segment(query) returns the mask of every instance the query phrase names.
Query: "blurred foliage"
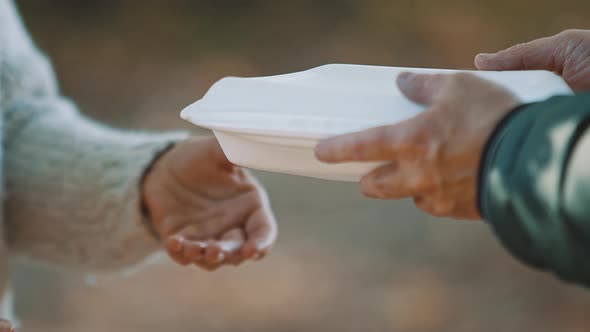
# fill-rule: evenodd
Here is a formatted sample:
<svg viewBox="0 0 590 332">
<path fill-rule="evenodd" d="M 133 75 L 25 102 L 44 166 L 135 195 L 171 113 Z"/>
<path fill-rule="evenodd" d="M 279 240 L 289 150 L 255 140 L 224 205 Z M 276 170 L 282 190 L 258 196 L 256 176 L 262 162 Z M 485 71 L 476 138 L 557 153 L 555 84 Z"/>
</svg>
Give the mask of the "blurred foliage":
<svg viewBox="0 0 590 332">
<path fill-rule="evenodd" d="M 164 259 L 140 272 L 126 277 L 99 278 L 93 287 L 84 282 L 84 276 L 29 267 L 17 273 L 17 302 L 26 331 L 261 331 L 390 331 L 403 332 L 538 331 L 588 331 L 590 297 L 586 292 L 519 265 L 500 247 L 486 225 L 432 219 L 418 212 L 409 202 L 380 202 L 363 199 L 354 185 L 259 173 L 269 191 L 283 231 L 275 252 L 263 262 L 214 274 L 174 266 Z M 257 76 L 289 72 L 327 63 L 356 63 L 402 66 L 471 68 L 475 53 L 498 50 L 519 42 L 559 32 L 567 28 L 590 28 L 590 1 L 504 0 L 426 0 L 404 1 L 380 0 L 200 0 L 120 0 L 19 0 L 26 22 L 40 47 L 52 57 L 65 94 L 72 97 L 87 115 L 123 127 L 161 129 L 192 128 L 178 119 L 178 111 L 201 96 L 213 82 L 227 75 Z"/>
</svg>

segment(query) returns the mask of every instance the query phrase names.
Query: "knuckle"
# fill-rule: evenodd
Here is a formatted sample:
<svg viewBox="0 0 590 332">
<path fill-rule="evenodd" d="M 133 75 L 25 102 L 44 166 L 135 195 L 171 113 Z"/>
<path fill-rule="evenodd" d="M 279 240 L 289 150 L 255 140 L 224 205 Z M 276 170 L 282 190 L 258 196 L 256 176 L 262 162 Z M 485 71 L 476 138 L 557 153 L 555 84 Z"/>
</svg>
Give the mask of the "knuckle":
<svg viewBox="0 0 590 332">
<path fill-rule="evenodd" d="M 583 30 L 577 29 L 567 29 L 558 34 L 559 37 L 566 38 L 566 39 L 579 36 L 582 31 Z"/>
<path fill-rule="evenodd" d="M 429 177 L 425 176 L 426 175 L 421 175 L 414 181 L 413 186 L 413 190 L 416 192 L 423 192 L 431 190 L 433 181 L 430 180 Z"/>
<path fill-rule="evenodd" d="M 590 39 L 590 32 L 586 30 L 573 29 L 569 29 L 564 31 L 561 33 L 555 36 L 557 40 L 558 47 L 563 47 L 570 51 L 581 45 L 585 45 Z"/>
</svg>

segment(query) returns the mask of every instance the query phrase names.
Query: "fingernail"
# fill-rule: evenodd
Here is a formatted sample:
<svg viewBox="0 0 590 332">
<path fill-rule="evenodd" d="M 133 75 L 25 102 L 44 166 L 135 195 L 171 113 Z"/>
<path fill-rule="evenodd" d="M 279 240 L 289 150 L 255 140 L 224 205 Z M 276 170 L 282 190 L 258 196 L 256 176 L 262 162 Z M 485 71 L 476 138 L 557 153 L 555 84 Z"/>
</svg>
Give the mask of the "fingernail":
<svg viewBox="0 0 590 332">
<path fill-rule="evenodd" d="M 413 74 L 406 72 L 402 72 L 404 73 L 399 74 L 397 78 L 397 81 L 398 85 L 403 85 L 407 84 L 407 83 L 412 75 Z"/>
<path fill-rule="evenodd" d="M 181 237 L 175 237 L 171 239 L 171 245 L 170 249 L 175 252 L 179 252 L 182 250 L 183 246 L 183 241 Z"/>
<path fill-rule="evenodd" d="M 216 262 L 217 263 L 219 263 L 224 260 L 225 256 L 226 255 L 222 252 L 221 252 L 217 255 Z"/>
<path fill-rule="evenodd" d="M 410 72 L 403 72 L 399 74 L 397 78 L 397 84 L 401 86 L 406 86 L 415 82 L 415 77 L 416 79 L 417 74 Z"/>
<path fill-rule="evenodd" d="M 477 61 L 484 61 L 488 60 L 494 55 L 490 53 L 481 53 L 477 55 L 476 58 Z"/>
</svg>

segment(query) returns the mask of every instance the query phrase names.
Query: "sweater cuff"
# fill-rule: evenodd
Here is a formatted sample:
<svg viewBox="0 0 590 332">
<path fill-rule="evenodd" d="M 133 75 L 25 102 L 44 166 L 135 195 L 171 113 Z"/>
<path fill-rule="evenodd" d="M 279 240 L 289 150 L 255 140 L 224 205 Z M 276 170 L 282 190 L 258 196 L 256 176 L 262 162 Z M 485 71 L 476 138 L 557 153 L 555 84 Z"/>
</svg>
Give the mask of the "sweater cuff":
<svg viewBox="0 0 590 332">
<path fill-rule="evenodd" d="M 169 142 L 165 142 L 163 147 L 159 147 L 155 149 L 153 156 L 149 162 L 144 168 L 140 178 L 137 185 L 139 191 L 137 195 L 139 203 L 139 218 L 141 222 L 150 236 L 158 242 L 161 242 L 161 237 L 154 224 L 150 214 L 149 209 L 142 197 L 143 190 L 143 186 L 146 177 L 152 169 L 155 163 L 167 152 L 174 147 L 177 141 L 183 139 L 180 137 Z"/>
<path fill-rule="evenodd" d="M 141 210 L 141 182 L 144 173 L 160 154 L 174 143 L 187 137 L 187 133 L 153 133 L 117 130 L 97 123 L 81 116 L 71 104 L 59 99 L 46 99 L 15 105 L 11 112 L 5 112 L 5 156 L 4 160 L 7 198 L 5 204 L 6 239 L 12 251 L 46 263 L 88 271 L 110 271 L 136 264 L 160 247 L 160 242 L 148 233 Z"/>
<path fill-rule="evenodd" d="M 136 185 L 137 191 L 136 198 L 137 202 L 135 205 L 137 208 L 137 217 L 138 223 L 142 225 L 151 238 L 159 244 L 161 241 L 161 237 L 152 220 L 147 206 L 142 198 L 143 189 L 143 185 L 145 178 L 152 168 L 156 161 L 172 148 L 179 141 L 187 138 L 189 136 L 182 133 L 176 133 L 174 134 L 165 134 L 158 138 L 162 140 L 161 142 L 150 142 L 146 143 L 146 148 L 148 149 L 147 160 L 143 160 L 140 165 L 139 170 L 143 169 L 139 174 Z"/>
</svg>

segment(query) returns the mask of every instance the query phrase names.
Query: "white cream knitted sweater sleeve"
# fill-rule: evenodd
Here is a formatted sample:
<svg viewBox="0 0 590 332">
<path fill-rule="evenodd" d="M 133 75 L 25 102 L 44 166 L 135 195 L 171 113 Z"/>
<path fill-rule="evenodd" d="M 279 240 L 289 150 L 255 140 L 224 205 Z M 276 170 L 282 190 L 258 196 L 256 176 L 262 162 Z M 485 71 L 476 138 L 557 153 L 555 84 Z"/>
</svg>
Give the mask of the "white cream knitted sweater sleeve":
<svg viewBox="0 0 590 332">
<path fill-rule="evenodd" d="M 70 102 L 58 97 L 33 99 L 14 103 L 5 112 L 5 153 L 4 157 L 6 190 L 5 214 L 6 236 L 9 247 L 14 253 L 25 254 L 35 259 L 60 265 L 94 271 L 115 269 L 136 263 L 158 247 L 157 241 L 151 237 L 142 223 L 139 202 L 139 184 L 143 172 L 159 152 L 164 150 L 174 141 L 182 138 L 185 134 L 147 134 L 119 131 L 99 124 L 81 116 Z"/>
<path fill-rule="evenodd" d="M 174 141 L 183 138 L 185 134 L 151 134 L 121 131 L 101 125 L 82 116 L 71 103 L 60 96 L 53 70 L 45 57 L 35 46 L 25 29 L 11 0 L 0 0 L 0 124 L 3 140 L 0 151 L 4 172 L 5 189 L 0 191 L 4 199 L 4 214 L 0 216 L 0 226 L 4 225 L 4 236 L 11 254 L 22 254 L 42 261 L 89 271 L 112 270 L 138 262 L 158 247 L 158 243 L 150 236 L 142 224 L 139 206 L 139 189 L 141 176 L 156 156 Z M 0 278 L 5 275 L 3 253 L 4 246 L 0 238 Z"/>
</svg>

